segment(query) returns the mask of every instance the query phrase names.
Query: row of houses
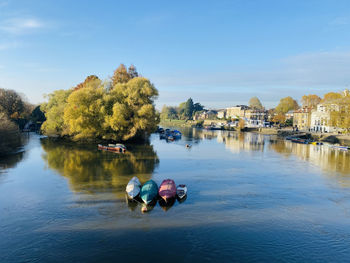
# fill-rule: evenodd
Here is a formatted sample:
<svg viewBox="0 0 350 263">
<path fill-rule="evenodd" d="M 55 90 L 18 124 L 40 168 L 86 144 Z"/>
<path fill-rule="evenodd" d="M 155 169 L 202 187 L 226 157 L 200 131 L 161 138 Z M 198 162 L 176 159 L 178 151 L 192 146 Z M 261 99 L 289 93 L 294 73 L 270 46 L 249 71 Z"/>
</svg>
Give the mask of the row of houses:
<svg viewBox="0 0 350 263">
<path fill-rule="evenodd" d="M 214 118 L 223 119 L 234 119 L 239 120 L 244 119 L 246 127 L 264 127 L 270 125 L 266 121 L 268 116 L 266 110 L 253 109 L 248 106 L 244 105 L 236 105 L 238 106 L 230 107 L 225 109 L 217 110 L 210 110 L 199 113 L 194 115 L 194 120 L 201 120 Z"/>
<path fill-rule="evenodd" d="M 340 110 L 338 104 L 318 104 L 316 109 L 309 107 L 304 107 L 293 112 L 293 126 L 301 130 L 307 131 L 322 132 L 332 133 L 337 131 L 337 127 L 331 126 L 331 112 Z"/>
</svg>

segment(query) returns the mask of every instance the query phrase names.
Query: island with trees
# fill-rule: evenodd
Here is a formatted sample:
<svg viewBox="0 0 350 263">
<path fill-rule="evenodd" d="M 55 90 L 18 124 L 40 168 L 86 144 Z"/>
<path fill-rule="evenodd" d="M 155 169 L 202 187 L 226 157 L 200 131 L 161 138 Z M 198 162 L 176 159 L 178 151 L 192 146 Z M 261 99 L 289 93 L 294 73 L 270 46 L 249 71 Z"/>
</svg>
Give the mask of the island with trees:
<svg viewBox="0 0 350 263">
<path fill-rule="evenodd" d="M 130 66 L 128 70 L 122 63 L 115 71 L 110 81 L 103 81 L 94 75 L 88 76 L 83 82 L 72 88 L 67 90 L 58 90 L 48 95 L 48 102 L 41 105 L 41 109 L 45 114 L 46 120 L 43 124 L 41 129 L 44 134 L 50 137 L 68 138 L 77 141 L 97 141 L 101 140 L 114 141 L 122 141 L 142 139 L 147 139 L 150 134 L 155 131 L 159 122 L 159 115 L 155 108 L 154 101 L 158 95 L 158 91 L 150 81 L 146 78 L 139 76 L 134 66 Z"/>
</svg>

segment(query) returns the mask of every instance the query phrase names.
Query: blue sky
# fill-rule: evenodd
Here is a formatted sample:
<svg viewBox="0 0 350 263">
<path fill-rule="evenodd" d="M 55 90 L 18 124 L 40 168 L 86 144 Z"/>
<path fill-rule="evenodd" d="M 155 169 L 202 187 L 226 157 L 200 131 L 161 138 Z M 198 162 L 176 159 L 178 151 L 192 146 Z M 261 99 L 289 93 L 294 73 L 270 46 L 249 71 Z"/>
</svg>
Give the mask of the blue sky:
<svg viewBox="0 0 350 263">
<path fill-rule="evenodd" d="M 275 107 L 280 98 L 290 95 L 299 100 L 303 94 L 323 94 L 329 91 L 340 91 L 350 86 L 350 1 L 287 1 L 203 1 L 64 1 L 0 0 L 0 87 L 15 90 L 25 94 L 32 103 L 44 102 L 43 94 L 59 89 L 67 89 L 81 82 L 90 74 L 96 74 L 102 79 L 108 79 L 119 64 L 134 64 L 142 75 L 149 78 L 159 90 L 160 95 L 156 107 L 166 104 L 176 105 L 190 97 L 210 108 L 219 108 L 248 102 L 249 98 L 256 95 L 266 107 Z"/>
</svg>

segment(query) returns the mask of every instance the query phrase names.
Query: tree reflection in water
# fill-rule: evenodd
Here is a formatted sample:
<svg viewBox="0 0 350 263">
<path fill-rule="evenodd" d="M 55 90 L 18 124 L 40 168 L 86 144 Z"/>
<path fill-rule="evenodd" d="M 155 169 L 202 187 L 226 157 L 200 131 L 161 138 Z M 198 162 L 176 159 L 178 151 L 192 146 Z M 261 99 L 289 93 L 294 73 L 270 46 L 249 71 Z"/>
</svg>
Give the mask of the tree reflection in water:
<svg viewBox="0 0 350 263">
<path fill-rule="evenodd" d="M 44 151 L 43 158 L 47 163 L 48 167 L 56 171 L 61 175 L 67 178 L 72 191 L 77 192 L 83 192 L 92 194 L 102 192 L 111 192 L 116 194 L 117 198 L 122 199 L 125 197 L 125 188 L 128 182 L 133 176 L 137 176 L 142 184 L 150 179 L 154 170 L 157 166 L 159 162 L 158 156 L 154 150 L 152 145 L 147 144 L 141 145 L 132 145 L 129 150 L 124 154 L 102 151 L 97 150 L 97 146 L 91 145 L 87 146 L 77 145 L 73 143 L 61 143 L 45 138 L 41 142 Z"/>
<path fill-rule="evenodd" d="M 18 152 L 18 153 L 8 155 L 0 157 L 0 177 L 2 172 L 10 168 L 14 168 L 22 159 L 23 161 L 24 155 L 26 153 L 22 152 Z"/>
</svg>

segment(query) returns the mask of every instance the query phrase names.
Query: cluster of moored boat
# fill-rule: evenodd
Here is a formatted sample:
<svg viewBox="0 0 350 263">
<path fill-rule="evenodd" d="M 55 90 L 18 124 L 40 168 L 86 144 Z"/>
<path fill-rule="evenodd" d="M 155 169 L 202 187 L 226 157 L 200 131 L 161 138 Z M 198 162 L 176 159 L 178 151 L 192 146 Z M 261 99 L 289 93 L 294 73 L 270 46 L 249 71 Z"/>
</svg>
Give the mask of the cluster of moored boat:
<svg viewBox="0 0 350 263">
<path fill-rule="evenodd" d="M 323 145 L 324 144 L 323 142 L 315 141 L 309 139 L 305 139 L 289 136 L 285 138 L 287 139 L 285 140 L 290 140 L 294 143 L 305 144 L 319 145 Z M 335 149 L 343 150 L 347 151 L 350 150 L 350 147 L 346 146 L 339 145 L 325 144 L 329 147 Z"/>
<path fill-rule="evenodd" d="M 182 133 L 180 131 L 176 130 L 172 130 L 168 129 L 158 128 L 158 132 L 160 135 L 160 139 L 165 139 L 169 141 L 173 141 L 176 140 L 181 139 L 182 135 Z"/>
<path fill-rule="evenodd" d="M 177 198 L 180 200 L 185 198 L 187 194 L 187 189 L 186 185 L 181 184 L 177 186 L 176 185 L 173 179 L 168 179 L 164 180 L 159 187 L 159 189 L 157 184 L 154 180 L 150 180 L 142 185 L 137 177 L 133 177 L 129 182 L 126 187 L 126 192 L 129 199 L 141 199 L 146 205 L 150 204 L 158 199 L 158 197 L 166 203 L 173 201 Z"/>
</svg>

